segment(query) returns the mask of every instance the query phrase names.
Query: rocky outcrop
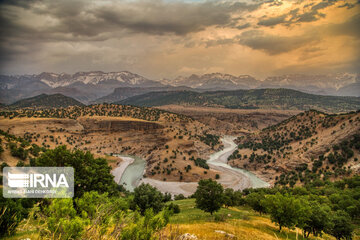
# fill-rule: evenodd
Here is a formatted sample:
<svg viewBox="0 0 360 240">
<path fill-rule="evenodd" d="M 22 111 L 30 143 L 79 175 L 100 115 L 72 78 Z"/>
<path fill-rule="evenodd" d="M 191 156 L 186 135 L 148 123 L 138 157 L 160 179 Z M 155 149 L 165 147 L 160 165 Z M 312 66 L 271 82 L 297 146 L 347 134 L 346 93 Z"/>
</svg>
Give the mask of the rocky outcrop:
<svg viewBox="0 0 360 240">
<path fill-rule="evenodd" d="M 87 118 L 89 119 L 83 119 L 79 120 L 80 124 L 84 127 L 84 131 L 87 132 L 110 131 L 109 132 L 125 131 L 129 131 L 133 130 L 138 131 L 144 131 L 149 132 L 159 129 L 163 128 L 163 126 L 157 123 L 153 122 L 142 121 L 120 120 L 102 120 Z"/>
</svg>

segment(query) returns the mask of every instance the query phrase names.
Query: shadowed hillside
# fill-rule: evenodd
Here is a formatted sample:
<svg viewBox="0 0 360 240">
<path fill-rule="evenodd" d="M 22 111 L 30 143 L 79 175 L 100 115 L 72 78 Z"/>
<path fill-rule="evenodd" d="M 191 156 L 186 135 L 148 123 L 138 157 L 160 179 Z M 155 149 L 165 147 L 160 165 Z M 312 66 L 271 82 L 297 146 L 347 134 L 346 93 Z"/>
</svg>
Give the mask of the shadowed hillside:
<svg viewBox="0 0 360 240">
<path fill-rule="evenodd" d="M 328 112 L 340 112 L 356 110 L 360 108 L 360 98 L 354 97 L 323 96 L 310 94 L 288 89 L 258 89 L 254 90 L 246 90 L 226 91 L 208 92 L 200 93 L 188 91 L 176 92 L 154 92 L 128 98 L 117 103 L 144 106 L 159 106 L 171 104 L 200 106 L 221 107 L 239 109 L 276 109 L 299 110 L 304 110 L 315 109 Z"/>
<path fill-rule="evenodd" d="M 9 105 L 9 107 L 14 109 L 17 108 L 58 108 L 63 107 L 63 108 L 71 106 L 85 106 L 82 103 L 70 97 L 65 96 L 61 94 L 54 94 L 52 95 L 42 94 L 37 96 L 21 100 Z"/>
</svg>

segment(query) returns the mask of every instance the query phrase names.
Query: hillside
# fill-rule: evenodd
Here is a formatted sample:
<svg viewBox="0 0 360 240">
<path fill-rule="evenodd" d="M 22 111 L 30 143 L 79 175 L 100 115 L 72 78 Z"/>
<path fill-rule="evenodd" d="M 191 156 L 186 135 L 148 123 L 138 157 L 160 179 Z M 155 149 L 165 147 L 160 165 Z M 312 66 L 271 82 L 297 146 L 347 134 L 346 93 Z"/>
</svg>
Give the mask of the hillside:
<svg viewBox="0 0 360 240">
<path fill-rule="evenodd" d="M 360 112 L 336 115 L 330 115 L 312 110 L 297 115 L 276 125 L 264 129 L 259 132 L 238 138 L 238 149 L 228 158 L 229 164 L 255 172 L 259 175 L 267 178 L 269 182 L 285 185 L 293 185 L 315 180 L 320 179 L 335 179 L 360 173 L 360 165 L 358 161 L 360 157 Z"/>
<path fill-rule="evenodd" d="M 127 98 L 151 92 L 173 91 L 181 91 L 188 90 L 188 91 L 192 90 L 194 91 L 195 90 L 188 87 L 179 87 L 167 86 L 165 87 L 123 87 L 115 88 L 113 92 L 113 93 L 110 94 L 95 100 L 94 103 L 111 103 L 123 100 Z"/>
<path fill-rule="evenodd" d="M 165 105 L 157 107 L 157 108 L 189 116 L 198 121 L 214 129 L 219 134 L 224 135 L 237 136 L 262 129 L 278 123 L 291 117 L 301 112 L 297 110 L 278 110 L 270 109 L 272 110 L 254 109 L 233 109 L 223 108 L 203 107 L 191 106 L 169 105 Z"/>
<path fill-rule="evenodd" d="M 54 148 L 61 145 L 66 145 L 70 148 L 86 150 L 99 155 L 111 155 L 116 154 L 136 156 L 140 157 L 147 162 L 144 176 L 163 181 L 197 181 L 205 177 L 215 178 L 216 171 L 205 169 L 205 165 L 199 166 L 199 159 L 205 159 L 221 145 L 217 139 L 214 131 L 202 123 L 184 115 L 171 113 L 161 110 L 150 108 L 103 104 L 87 106 L 73 106 L 66 108 L 56 108 L 36 110 L 30 109 L 9 110 L 0 112 L 0 129 L 14 135 L 25 139 L 40 146 L 48 148 Z"/>
<path fill-rule="evenodd" d="M 314 95 L 288 89 L 258 89 L 254 90 L 247 90 L 225 91 L 208 92 L 200 93 L 190 91 L 172 92 L 153 92 L 133 97 L 117 102 L 121 104 L 127 104 L 141 106 L 159 106 L 171 104 L 199 106 L 220 107 L 239 109 L 276 109 L 299 110 L 304 110 L 315 109 L 328 112 L 340 112 L 358 110 L 360 107 L 360 98 L 356 97 L 346 97 L 328 96 Z"/>
<path fill-rule="evenodd" d="M 61 94 L 54 94 L 52 95 L 42 94 L 37 96 L 21 100 L 9 105 L 9 108 L 15 109 L 18 108 L 65 108 L 71 106 L 85 106 L 82 103 L 72 98 L 65 96 Z"/>
</svg>

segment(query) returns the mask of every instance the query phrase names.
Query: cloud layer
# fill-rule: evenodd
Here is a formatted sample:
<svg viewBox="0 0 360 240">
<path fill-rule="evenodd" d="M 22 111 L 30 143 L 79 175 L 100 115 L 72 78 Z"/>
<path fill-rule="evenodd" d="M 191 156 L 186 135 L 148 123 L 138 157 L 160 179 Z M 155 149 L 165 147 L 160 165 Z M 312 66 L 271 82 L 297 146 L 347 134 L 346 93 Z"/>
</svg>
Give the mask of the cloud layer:
<svg viewBox="0 0 360 240">
<path fill-rule="evenodd" d="M 124 0 L 2 0 L 0 4 L 0 22 L 2 31 L 0 37 L 0 69 L 2 73 L 9 74 L 35 73 L 43 71 L 68 72 L 95 70 L 113 71 L 128 70 L 139 73 L 151 78 L 171 77 L 182 74 L 188 74 L 189 68 L 195 73 L 204 73 L 215 70 L 235 74 L 251 74 L 259 77 L 276 73 L 308 72 L 355 71 L 359 70 L 359 5 L 357 1 L 309 0 L 297 2 L 290 0 L 242 1 L 230 0 L 216 1 Z"/>
</svg>

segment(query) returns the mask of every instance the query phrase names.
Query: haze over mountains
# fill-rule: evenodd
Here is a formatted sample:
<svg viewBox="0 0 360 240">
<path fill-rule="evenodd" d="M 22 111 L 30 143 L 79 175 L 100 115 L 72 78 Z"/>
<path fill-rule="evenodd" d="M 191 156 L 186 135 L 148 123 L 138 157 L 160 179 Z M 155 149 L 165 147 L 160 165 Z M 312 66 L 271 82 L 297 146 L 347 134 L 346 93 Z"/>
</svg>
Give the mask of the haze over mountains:
<svg viewBox="0 0 360 240">
<path fill-rule="evenodd" d="M 92 103 L 120 101 L 126 98 L 150 92 L 165 91 L 178 91 L 189 90 L 197 92 L 220 90 L 253 89 L 256 88 L 286 88 L 298 90 L 309 93 L 325 95 L 352 96 L 360 96 L 360 79 L 359 74 L 344 73 L 321 75 L 307 75 L 295 74 L 269 77 L 261 81 L 251 76 L 247 75 L 234 76 L 229 74 L 216 73 L 200 75 L 193 74 L 188 77 L 181 76 L 171 80 L 167 79 L 155 80 L 151 80 L 137 74 L 126 71 L 114 72 L 107 73 L 99 71 L 93 71 L 89 72 L 79 72 L 72 75 L 63 73 L 59 74 L 55 73 L 43 73 L 35 75 L 0 76 L 0 103 L 11 104 L 18 100 L 43 94 L 53 94 L 60 93 L 73 98 L 86 104 Z"/>
</svg>

